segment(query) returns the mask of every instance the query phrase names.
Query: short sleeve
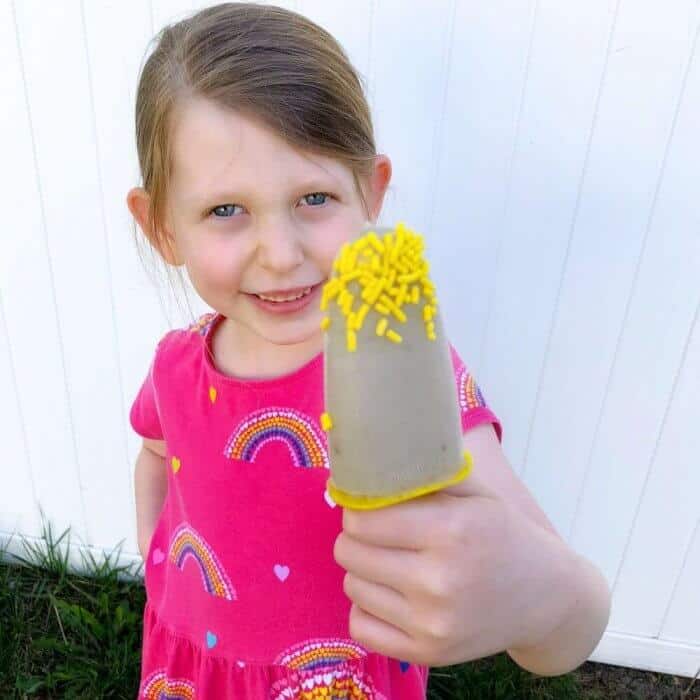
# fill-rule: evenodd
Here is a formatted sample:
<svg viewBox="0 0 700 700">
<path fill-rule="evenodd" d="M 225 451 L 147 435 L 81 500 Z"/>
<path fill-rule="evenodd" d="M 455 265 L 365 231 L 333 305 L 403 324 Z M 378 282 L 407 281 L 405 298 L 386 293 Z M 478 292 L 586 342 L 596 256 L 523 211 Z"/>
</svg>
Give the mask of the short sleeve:
<svg viewBox="0 0 700 700">
<path fill-rule="evenodd" d="M 452 344 L 449 343 L 456 383 L 456 387 L 460 410 L 462 433 L 481 423 L 492 423 L 498 440 L 502 443 L 502 427 L 501 422 L 488 405 L 481 389 Z"/>
<path fill-rule="evenodd" d="M 164 437 L 159 413 L 155 377 L 155 368 L 161 343 L 159 343 L 146 376 L 131 407 L 129 417 L 131 426 L 135 432 L 145 438 L 162 440 Z"/>
</svg>

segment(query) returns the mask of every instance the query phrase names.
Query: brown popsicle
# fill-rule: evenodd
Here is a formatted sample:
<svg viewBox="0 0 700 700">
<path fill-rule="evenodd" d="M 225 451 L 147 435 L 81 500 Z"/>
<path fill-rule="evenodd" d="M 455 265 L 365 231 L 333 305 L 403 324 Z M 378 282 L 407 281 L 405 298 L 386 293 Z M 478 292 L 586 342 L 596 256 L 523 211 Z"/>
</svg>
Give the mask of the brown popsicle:
<svg viewBox="0 0 700 700">
<path fill-rule="evenodd" d="M 334 263 L 333 274 L 324 287 L 321 308 L 327 314 L 321 325 L 324 331 L 324 377 L 325 411 L 320 420 L 328 438 L 331 475 L 327 486 L 330 497 L 340 505 L 357 509 L 378 508 L 442 489 L 464 479 L 472 469 L 472 455 L 463 449 L 460 416 L 450 352 L 427 263 L 423 238 L 400 221 L 395 228 L 365 227 L 355 239 L 343 245 Z"/>
</svg>

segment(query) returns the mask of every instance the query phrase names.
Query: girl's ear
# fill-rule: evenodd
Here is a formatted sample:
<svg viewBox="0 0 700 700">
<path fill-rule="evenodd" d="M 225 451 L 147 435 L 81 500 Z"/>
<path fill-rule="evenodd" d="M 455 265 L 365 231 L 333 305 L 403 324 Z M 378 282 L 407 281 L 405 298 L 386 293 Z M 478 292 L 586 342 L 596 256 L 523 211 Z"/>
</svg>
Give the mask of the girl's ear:
<svg viewBox="0 0 700 700">
<path fill-rule="evenodd" d="M 150 200 L 150 196 L 146 190 L 140 187 L 134 187 L 127 194 L 126 203 L 132 215 L 151 244 L 168 264 L 175 266 L 179 266 L 185 263 L 180 257 L 174 237 L 168 229 L 164 230 L 160 236 L 150 227 L 148 219 Z"/>
<path fill-rule="evenodd" d="M 370 220 L 374 225 L 382 209 L 384 199 L 392 174 L 392 167 L 391 162 L 388 156 L 384 154 L 379 154 L 374 158 L 373 169 L 368 184 L 369 191 L 367 201 L 370 214 Z"/>
</svg>

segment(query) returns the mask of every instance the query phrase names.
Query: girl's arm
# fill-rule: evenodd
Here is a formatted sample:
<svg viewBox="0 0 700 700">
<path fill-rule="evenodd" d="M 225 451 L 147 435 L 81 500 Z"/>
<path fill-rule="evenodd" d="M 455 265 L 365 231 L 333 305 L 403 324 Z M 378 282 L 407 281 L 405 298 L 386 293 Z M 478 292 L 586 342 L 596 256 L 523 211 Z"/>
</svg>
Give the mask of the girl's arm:
<svg viewBox="0 0 700 700">
<path fill-rule="evenodd" d="M 162 508 L 167 491 L 167 477 L 164 441 L 144 439 L 144 443 L 137 457 L 135 468 L 134 480 L 138 546 L 141 556 L 145 559 L 156 524 L 158 516 Z"/>
</svg>

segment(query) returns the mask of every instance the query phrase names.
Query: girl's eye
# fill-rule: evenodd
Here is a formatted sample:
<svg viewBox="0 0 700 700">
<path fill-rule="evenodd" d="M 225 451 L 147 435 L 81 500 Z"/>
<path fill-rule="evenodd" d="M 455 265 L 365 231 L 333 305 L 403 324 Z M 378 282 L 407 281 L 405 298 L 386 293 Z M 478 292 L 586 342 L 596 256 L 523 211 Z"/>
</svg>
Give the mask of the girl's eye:
<svg viewBox="0 0 700 700">
<path fill-rule="evenodd" d="M 308 205 L 316 208 L 317 205 L 322 205 L 326 203 L 325 200 L 332 198 L 331 194 L 324 192 L 315 192 L 303 196 L 302 199 L 306 201 Z M 232 209 L 233 210 L 241 206 L 234 204 L 217 205 L 209 211 L 209 214 L 215 214 L 215 218 L 231 218 L 233 215 Z M 309 202 L 309 198 L 312 198 L 312 202 Z M 323 200 L 321 202 L 319 198 Z"/>
<path fill-rule="evenodd" d="M 229 210 L 234 209 L 239 205 L 229 204 L 224 205 L 220 205 L 211 209 L 210 214 L 214 213 L 218 210 L 231 211 Z M 217 216 L 214 218 L 230 218 L 230 216 L 224 214 L 223 216 Z"/>
<path fill-rule="evenodd" d="M 331 198 L 331 195 L 329 193 L 321 192 L 316 192 L 318 193 L 313 193 L 305 195 L 305 196 L 301 198 L 308 201 L 307 198 L 316 198 L 320 197 L 327 198 Z M 317 204 L 322 204 L 326 202 L 319 202 L 318 199 L 314 199 Z"/>
</svg>

